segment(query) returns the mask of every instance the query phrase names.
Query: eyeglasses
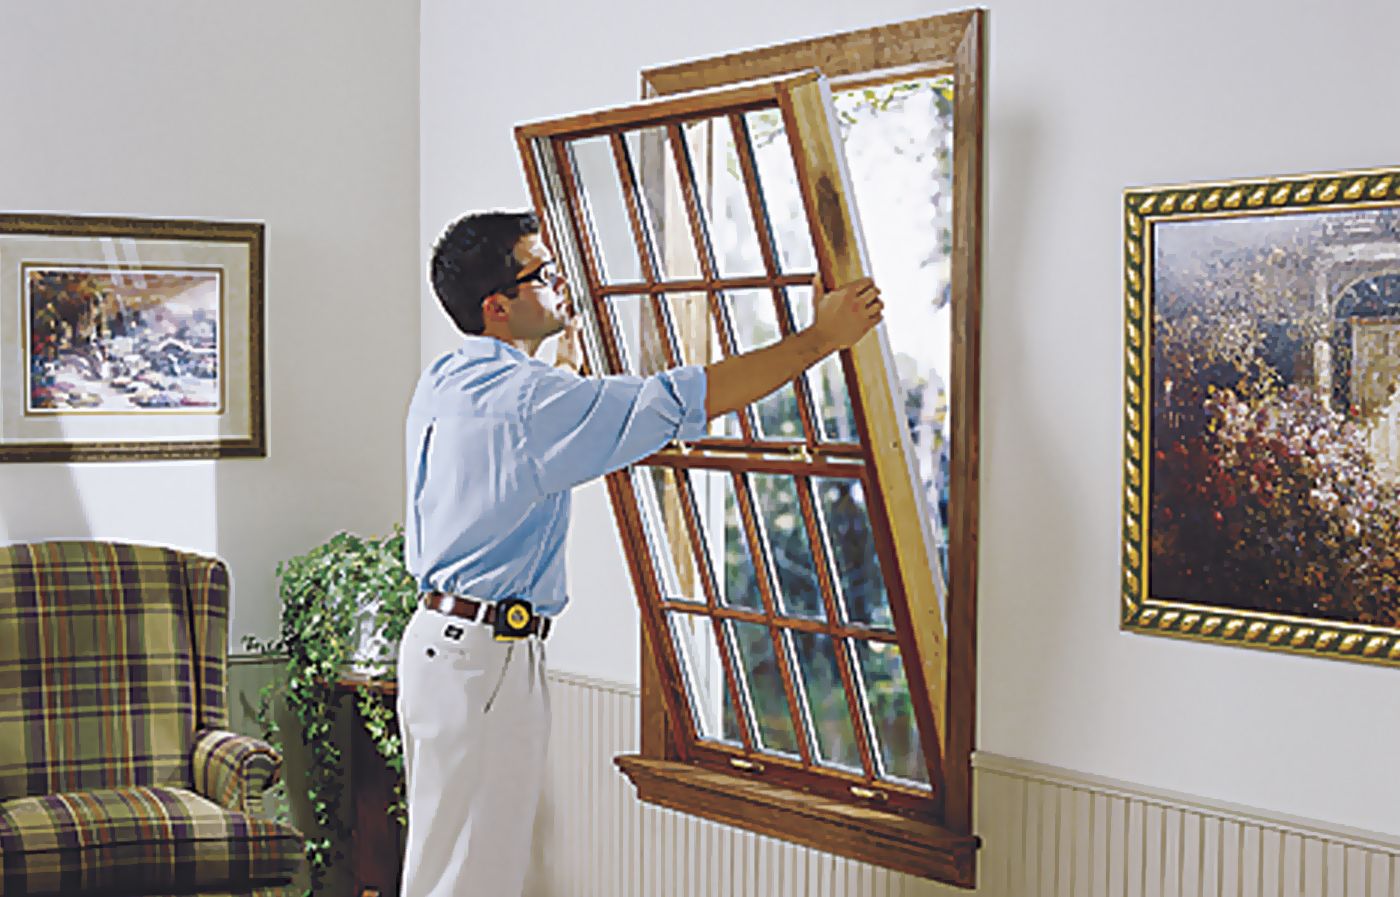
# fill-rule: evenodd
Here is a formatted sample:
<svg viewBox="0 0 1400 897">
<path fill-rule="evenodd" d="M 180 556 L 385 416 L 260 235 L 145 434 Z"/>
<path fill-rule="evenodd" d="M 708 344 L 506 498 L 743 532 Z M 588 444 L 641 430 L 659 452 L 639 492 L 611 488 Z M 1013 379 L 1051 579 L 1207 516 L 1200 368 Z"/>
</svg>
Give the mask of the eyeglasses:
<svg viewBox="0 0 1400 897">
<path fill-rule="evenodd" d="M 518 277 L 513 283 L 518 284 L 535 283 L 542 286 L 557 288 L 565 282 L 564 276 L 558 271 L 553 262 L 547 262 L 528 274 Z"/>
<path fill-rule="evenodd" d="M 501 293 L 513 287 L 531 283 L 546 287 L 557 289 L 566 282 L 566 278 L 557 270 L 553 262 L 547 262 L 529 273 L 521 276 L 508 283 L 493 288 L 485 294 Z"/>
<path fill-rule="evenodd" d="M 557 290 L 566 283 L 566 278 L 557 269 L 553 261 L 541 265 L 529 273 L 516 278 L 512 281 L 495 287 L 483 294 L 483 298 L 498 293 L 502 293 L 511 288 L 526 284 L 533 284 Z"/>
</svg>

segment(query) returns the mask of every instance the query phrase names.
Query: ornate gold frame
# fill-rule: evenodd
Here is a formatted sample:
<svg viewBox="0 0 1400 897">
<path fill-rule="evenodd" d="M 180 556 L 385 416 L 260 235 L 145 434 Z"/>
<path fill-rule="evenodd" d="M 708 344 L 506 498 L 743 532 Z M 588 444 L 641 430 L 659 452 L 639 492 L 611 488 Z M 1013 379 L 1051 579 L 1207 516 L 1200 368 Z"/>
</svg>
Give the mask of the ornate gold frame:
<svg viewBox="0 0 1400 897">
<path fill-rule="evenodd" d="M 1191 185 L 1130 189 L 1124 192 L 1125 379 L 1121 628 L 1135 632 L 1366 662 L 1400 665 L 1400 630 L 1381 627 L 1158 599 L 1149 594 L 1151 404 L 1152 280 L 1153 224 L 1167 220 L 1280 214 L 1302 210 L 1348 210 L 1400 204 L 1400 169 L 1382 169 Z"/>
</svg>

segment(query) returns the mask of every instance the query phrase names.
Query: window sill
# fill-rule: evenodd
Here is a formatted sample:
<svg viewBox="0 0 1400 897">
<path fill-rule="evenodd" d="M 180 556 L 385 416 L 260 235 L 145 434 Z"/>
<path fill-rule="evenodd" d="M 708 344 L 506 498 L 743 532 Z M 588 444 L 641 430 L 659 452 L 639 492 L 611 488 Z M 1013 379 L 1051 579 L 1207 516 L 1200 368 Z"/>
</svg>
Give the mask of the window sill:
<svg viewBox="0 0 1400 897">
<path fill-rule="evenodd" d="M 719 772 L 687 764 L 625 755 L 616 757 L 614 762 L 632 781 L 642 801 L 909 874 L 966 888 L 975 887 L 975 857 L 980 841 L 976 836 L 957 834 L 936 825 L 869 808 L 844 804 L 822 797 L 773 786 L 742 775 Z"/>
</svg>

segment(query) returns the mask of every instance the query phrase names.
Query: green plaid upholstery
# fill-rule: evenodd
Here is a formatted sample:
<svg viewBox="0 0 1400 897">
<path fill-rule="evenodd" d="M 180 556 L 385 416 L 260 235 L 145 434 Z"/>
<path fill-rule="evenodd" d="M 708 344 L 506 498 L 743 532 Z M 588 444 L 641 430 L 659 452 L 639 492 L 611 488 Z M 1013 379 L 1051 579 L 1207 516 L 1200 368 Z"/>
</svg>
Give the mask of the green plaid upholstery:
<svg viewBox="0 0 1400 897">
<path fill-rule="evenodd" d="M 274 822 L 227 811 L 206 798 L 182 788 L 138 787 L 63 793 L 13 800 L 0 804 L 0 889 L 5 894 L 52 897 L 85 893 L 148 894 L 166 892 L 196 892 L 202 888 L 235 889 L 289 882 L 299 867 L 304 844 L 295 832 Z"/>
<path fill-rule="evenodd" d="M 205 894 L 209 897 L 279 897 L 304 862 L 304 839 L 293 827 L 258 818 L 262 790 L 277 781 L 281 758 L 265 743 L 225 731 L 229 574 L 220 560 L 158 547 L 92 542 L 0 546 L 0 896 Z"/>
<path fill-rule="evenodd" d="M 191 612 L 198 711 L 197 729 L 227 729 L 226 687 L 229 580 L 227 567 L 220 560 L 190 553 L 182 553 Z"/>
<path fill-rule="evenodd" d="M 190 786 L 189 757 L 195 717 L 191 636 L 184 564 L 179 552 L 157 547 L 71 542 L 0 546 L 0 799 L 92 789 L 142 785 Z"/>
<path fill-rule="evenodd" d="M 276 783 L 280 774 L 281 758 L 270 745 L 258 739 L 222 730 L 205 730 L 197 733 L 193 750 L 193 778 L 196 791 L 216 801 L 223 807 L 240 812 L 258 814 L 262 809 L 262 792 Z"/>
</svg>

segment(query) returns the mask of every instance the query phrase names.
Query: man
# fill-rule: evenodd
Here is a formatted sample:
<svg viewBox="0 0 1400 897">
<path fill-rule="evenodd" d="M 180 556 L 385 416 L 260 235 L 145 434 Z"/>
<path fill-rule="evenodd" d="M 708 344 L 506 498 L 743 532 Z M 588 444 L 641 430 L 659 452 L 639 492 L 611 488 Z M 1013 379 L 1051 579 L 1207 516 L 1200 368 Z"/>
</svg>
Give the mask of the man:
<svg viewBox="0 0 1400 897">
<path fill-rule="evenodd" d="M 672 441 L 701 438 L 710 419 L 758 401 L 830 353 L 853 345 L 881 319 L 879 292 L 867 278 L 817 298 L 813 325 L 770 346 L 701 367 L 686 366 L 647 377 L 585 377 L 532 358 L 544 339 L 563 333 L 561 353 L 569 361 L 577 356 L 577 323 L 533 212 L 466 215 L 447 229 L 435 247 L 431 268 L 433 291 L 465 338 L 460 348 L 437 359 L 423 372 L 409 410 L 406 429 L 407 492 L 406 560 L 424 596 L 400 644 L 398 678 L 409 818 L 402 897 L 519 897 L 529 857 L 531 829 L 545 763 L 548 714 L 543 643 L 567 600 L 563 555 L 572 487 L 637 462 Z"/>
</svg>

